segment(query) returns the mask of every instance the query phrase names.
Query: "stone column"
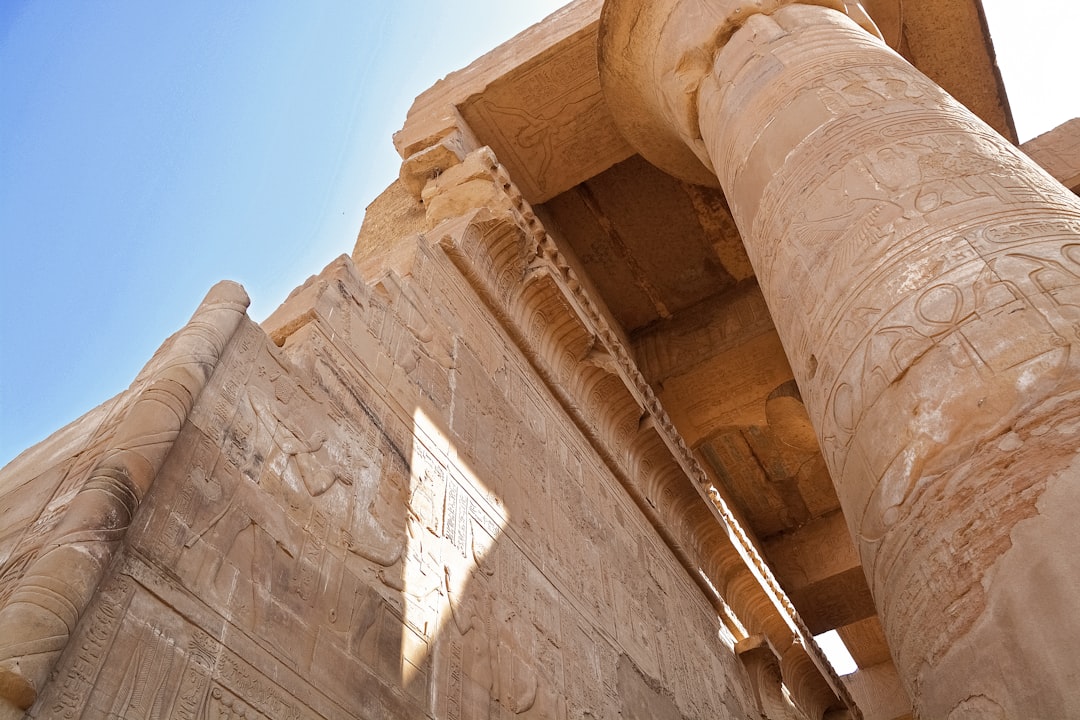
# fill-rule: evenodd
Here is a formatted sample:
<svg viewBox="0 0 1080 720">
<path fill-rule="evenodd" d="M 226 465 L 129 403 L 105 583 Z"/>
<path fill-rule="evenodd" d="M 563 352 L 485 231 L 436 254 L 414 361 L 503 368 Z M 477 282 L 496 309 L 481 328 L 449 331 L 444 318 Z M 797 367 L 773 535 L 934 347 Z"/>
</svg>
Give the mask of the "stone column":
<svg viewBox="0 0 1080 720">
<path fill-rule="evenodd" d="M 1080 718 L 1080 535 L 1073 520 L 1080 510 L 1080 205 L 1070 193 L 875 37 L 872 21 L 853 3 L 789 4 L 780 0 L 607 0 L 601 25 L 601 78 L 606 97 L 625 135 L 647 159 L 682 178 L 723 187 L 800 386 L 852 532 L 897 664 L 922 718 Z"/>
</svg>

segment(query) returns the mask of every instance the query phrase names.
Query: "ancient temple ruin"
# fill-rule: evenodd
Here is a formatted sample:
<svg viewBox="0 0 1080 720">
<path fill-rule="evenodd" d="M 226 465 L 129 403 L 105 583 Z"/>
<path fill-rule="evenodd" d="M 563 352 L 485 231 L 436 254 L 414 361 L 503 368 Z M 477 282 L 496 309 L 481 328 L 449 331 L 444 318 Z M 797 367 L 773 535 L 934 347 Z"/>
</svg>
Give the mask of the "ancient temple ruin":
<svg viewBox="0 0 1080 720">
<path fill-rule="evenodd" d="M 244 289 L 221 282 L 125 391 L 21 455 L 0 473 L 0 718 L 434 718 L 871 720 L 1080 717 L 1080 538 L 1072 523 L 1080 508 L 1080 199 L 1080 119 L 1018 148 L 978 0 L 714 0 L 578 0 L 419 96 L 394 141 L 403 159 L 400 176 L 369 208 L 355 248 L 300 287 L 260 326 L 247 317 Z M 859 668 L 840 677 L 813 638 L 836 629 Z"/>
</svg>

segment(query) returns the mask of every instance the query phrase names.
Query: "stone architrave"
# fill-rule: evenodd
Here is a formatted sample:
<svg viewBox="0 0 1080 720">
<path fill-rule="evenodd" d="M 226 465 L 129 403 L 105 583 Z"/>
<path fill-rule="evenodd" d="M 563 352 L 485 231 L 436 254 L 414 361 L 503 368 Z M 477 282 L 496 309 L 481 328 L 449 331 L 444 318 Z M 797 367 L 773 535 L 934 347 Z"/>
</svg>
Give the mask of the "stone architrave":
<svg viewBox="0 0 1080 720">
<path fill-rule="evenodd" d="M 723 187 L 810 413 L 899 669 L 921 716 L 936 718 L 1055 718 L 1080 716 L 1080 629 L 1074 602 L 1080 583 L 1080 544 L 1071 519 L 1080 505 L 1080 469 L 1075 440 L 1080 414 L 1080 205 L 1076 197 L 880 41 L 866 13 L 853 2 L 607 0 L 601 23 L 600 71 L 605 94 L 624 135 L 649 161 L 684 179 Z"/>
</svg>

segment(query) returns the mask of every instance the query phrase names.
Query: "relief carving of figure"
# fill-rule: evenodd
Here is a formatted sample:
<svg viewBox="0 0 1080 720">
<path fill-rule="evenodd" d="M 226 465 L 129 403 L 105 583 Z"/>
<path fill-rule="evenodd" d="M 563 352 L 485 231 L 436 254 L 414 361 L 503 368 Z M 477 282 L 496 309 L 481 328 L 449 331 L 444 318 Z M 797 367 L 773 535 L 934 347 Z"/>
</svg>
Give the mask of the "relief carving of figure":
<svg viewBox="0 0 1080 720">
<path fill-rule="evenodd" d="M 386 457 L 376 448 L 377 458 L 373 464 L 363 460 L 349 500 L 348 516 L 341 533 L 341 543 L 346 550 L 383 568 L 390 568 L 399 562 L 406 548 L 408 532 L 407 525 L 408 510 L 406 476 L 397 466 L 394 459 Z M 380 579 L 393 587 L 395 580 L 380 570 Z"/>
<path fill-rule="evenodd" d="M 445 571 L 446 585 L 454 625 L 464 640 L 463 672 L 475 682 L 488 691 L 491 698 L 516 715 L 539 720 L 566 720 L 566 703 L 552 681 L 542 673 L 529 647 L 535 638 L 532 627 L 521 621 L 513 604 L 504 598 L 492 595 L 488 590 L 472 586 L 468 602 L 462 602 L 451 581 L 450 570 L 448 566 Z"/>
<path fill-rule="evenodd" d="M 282 474 L 292 471 L 299 477 L 303 486 L 312 498 L 325 494 L 337 481 L 346 486 L 351 484 L 351 478 L 346 468 L 336 462 L 326 435 L 322 430 L 306 433 L 288 418 L 303 417 L 306 410 L 290 404 L 291 399 L 299 394 L 296 384 L 287 381 L 284 375 L 265 373 L 272 384 L 278 405 L 257 395 L 249 394 L 248 402 L 257 419 L 257 424 L 271 436 L 273 444 L 284 458 L 276 463 Z"/>
</svg>

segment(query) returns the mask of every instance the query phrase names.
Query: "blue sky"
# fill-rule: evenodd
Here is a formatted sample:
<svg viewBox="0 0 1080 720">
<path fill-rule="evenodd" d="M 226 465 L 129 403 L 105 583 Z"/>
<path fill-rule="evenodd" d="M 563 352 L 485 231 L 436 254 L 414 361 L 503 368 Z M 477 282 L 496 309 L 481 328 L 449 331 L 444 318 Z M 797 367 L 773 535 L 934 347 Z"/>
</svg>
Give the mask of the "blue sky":
<svg viewBox="0 0 1080 720">
<path fill-rule="evenodd" d="M 0 377 L 0 464 L 127 386 L 164 338 L 184 323 L 210 285 L 224 277 L 243 282 L 253 300 L 251 315 L 262 320 L 298 284 L 340 254 L 350 252 L 366 206 L 396 175 L 399 161 L 390 141 L 416 94 L 558 7 L 562 0 L 495 0 L 449 3 L 377 0 L 288 2 L 39 1 L 0 0 Z M 1080 103 L 1068 56 L 1080 24 L 1075 5 L 1064 0 L 1047 0 L 1035 14 L 1008 0 L 985 0 L 1021 136 L 1026 139 L 1080 113 Z"/>
<path fill-rule="evenodd" d="M 2 2 L 0 6 L 0 295 L 0 464 L 127 386 L 164 338 L 184 323 L 207 289 L 221 277 L 242 281 L 252 298 L 251 316 L 262 320 L 296 286 L 339 254 L 350 252 L 366 205 L 396 177 L 399 161 L 391 141 L 416 94 L 563 4 L 557 0 L 524 3 L 495 0 L 462 4 L 407 1 L 219 2 L 78 1 Z"/>
</svg>

